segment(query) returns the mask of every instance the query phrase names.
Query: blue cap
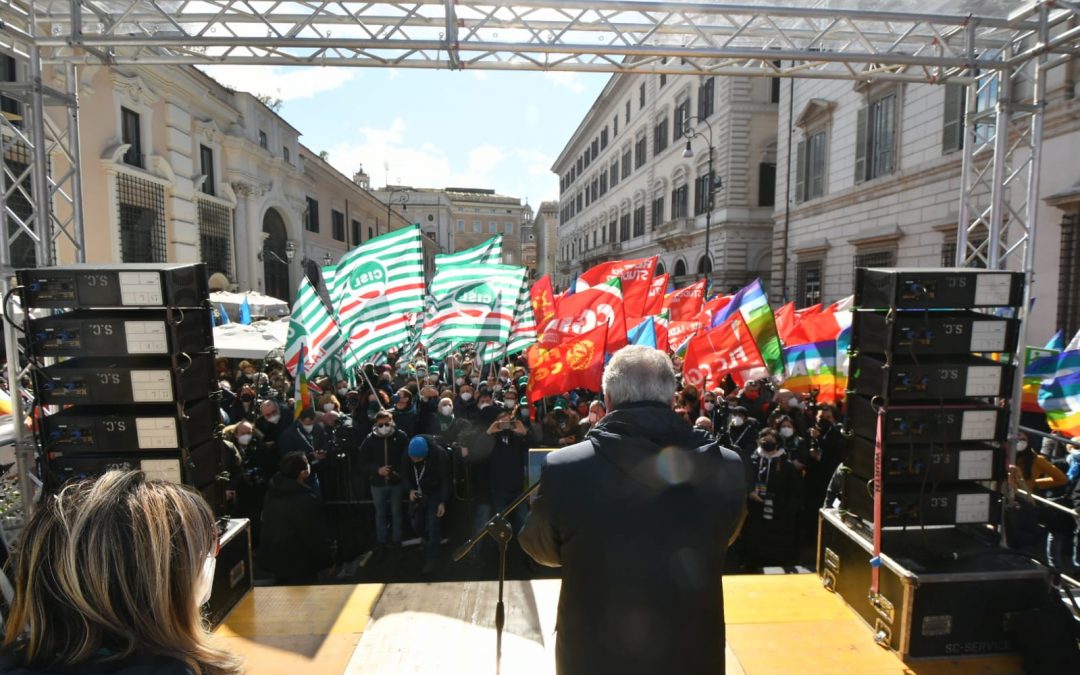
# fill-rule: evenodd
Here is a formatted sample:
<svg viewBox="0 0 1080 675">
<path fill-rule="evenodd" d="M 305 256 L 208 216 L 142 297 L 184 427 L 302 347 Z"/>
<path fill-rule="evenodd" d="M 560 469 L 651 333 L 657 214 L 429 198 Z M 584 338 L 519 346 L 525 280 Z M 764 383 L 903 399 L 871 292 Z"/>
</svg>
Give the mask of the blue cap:
<svg viewBox="0 0 1080 675">
<path fill-rule="evenodd" d="M 429 448 L 427 439 L 421 436 L 416 436 L 409 443 L 407 452 L 410 458 L 425 458 L 428 454 Z"/>
</svg>

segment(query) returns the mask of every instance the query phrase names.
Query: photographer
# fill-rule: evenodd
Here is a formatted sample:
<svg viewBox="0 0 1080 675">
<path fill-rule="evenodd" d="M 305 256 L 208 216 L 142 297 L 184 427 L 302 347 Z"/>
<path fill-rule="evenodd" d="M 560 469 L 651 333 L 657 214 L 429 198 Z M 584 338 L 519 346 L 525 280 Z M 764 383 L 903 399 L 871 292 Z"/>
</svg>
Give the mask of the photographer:
<svg viewBox="0 0 1080 675">
<path fill-rule="evenodd" d="M 423 537 L 423 551 L 424 563 L 421 574 L 431 574 L 436 568 L 441 538 L 441 519 L 446 515 L 446 507 L 451 495 L 451 485 L 449 465 L 446 451 L 428 437 L 420 434 L 408 443 L 407 458 L 403 463 L 402 470 L 409 496 L 410 512 L 414 530 Z"/>
<path fill-rule="evenodd" d="M 481 528 L 495 512 L 499 512 L 513 501 L 524 488 L 528 457 L 527 429 L 517 414 L 518 408 L 508 409 L 500 408 L 499 412 L 482 437 L 477 439 L 474 449 L 463 451 L 463 456 L 470 467 L 473 479 L 473 492 L 476 504 L 473 521 L 475 530 Z M 519 507 L 508 518 L 518 532 L 525 523 L 525 509 Z"/>
<path fill-rule="evenodd" d="M 749 568 L 794 564 L 797 556 L 796 535 L 797 517 L 803 503 L 803 480 L 801 474 L 789 460 L 774 431 L 768 428 L 760 432 L 756 449 L 752 458 L 753 481 L 748 487 L 748 515 L 744 532 L 745 550 L 745 563 Z"/>
<path fill-rule="evenodd" d="M 283 415 L 279 404 L 273 400 L 264 400 L 260 406 L 260 416 L 255 422 L 255 428 L 261 435 L 263 445 L 276 452 L 279 458 L 283 453 L 279 447 L 279 441 L 282 435 L 291 426 L 291 415 Z"/>
<path fill-rule="evenodd" d="M 402 508 L 405 492 L 400 470 L 404 462 L 408 441 L 404 432 L 396 429 L 391 412 L 383 410 L 376 414 L 374 428 L 360 446 L 360 468 L 370 484 L 375 511 L 375 529 L 376 537 L 375 562 L 381 561 L 385 556 L 388 537 L 387 516 L 389 512 L 391 522 L 390 541 L 395 550 L 399 550 L 402 539 L 403 516 Z"/>
<path fill-rule="evenodd" d="M 276 451 L 266 446 L 263 442 L 261 436 L 250 422 L 245 421 L 224 429 L 224 441 L 232 443 L 241 458 L 241 475 L 236 487 L 237 515 L 251 519 L 253 543 L 257 546 L 262 511 L 269 480 L 277 470 L 280 459 Z"/>
<path fill-rule="evenodd" d="M 805 489 L 805 510 L 807 518 L 816 520 L 817 514 L 823 503 L 828 486 L 834 472 L 843 459 L 845 441 L 836 421 L 834 409 L 828 405 L 819 406 L 815 425 L 808 432 L 809 442 Z M 810 523 L 807 519 L 806 526 L 810 529 Z M 812 529 L 816 532 L 816 521 Z"/>
</svg>

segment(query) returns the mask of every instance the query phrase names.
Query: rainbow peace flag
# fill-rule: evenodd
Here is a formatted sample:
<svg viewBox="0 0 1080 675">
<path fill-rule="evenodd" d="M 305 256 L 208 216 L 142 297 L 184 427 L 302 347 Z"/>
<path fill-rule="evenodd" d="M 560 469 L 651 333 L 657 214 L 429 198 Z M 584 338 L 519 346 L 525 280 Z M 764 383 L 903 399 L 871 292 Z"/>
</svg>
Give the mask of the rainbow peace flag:
<svg viewBox="0 0 1080 675">
<path fill-rule="evenodd" d="M 1055 376 L 1043 380 L 1038 396 L 1038 405 L 1046 411 L 1047 421 L 1052 431 L 1070 438 L 1080 435 L 1080 330 L 1057 357 Z"/>
<path fill-rule="evenodd" d="M 1022 388 L 1021 408 L 1023 412 L 1032 413 L 1043 413 L 1044 411 L 1039 404 L 1039 392 L 1044 382 L 1053 378 L 1057 371 L 1059 351 L 1028 347 L 1025 351 L 1025 367 Z"/>
<path fill-rule="evenodd" d="M 787 345 L 783 350 L 785 370 L 787 377 L 783 387 L 798 393 L 807 393 L 818 390 L 818 400 L 823 403 L 831 403 L 843 399 L 847 382 L 848 348 L 850 344 L 852 316 L 850 311 L 850 300 L 845 299 L 816 314 L 803 319 L 789 332 Z"/>
<path fill-rule="evenodd" d="M 294 407 L 294 420 L 299 418 L 303 409 L 312 407 L 312 398 L 308 385 L 306 372 L 304 367 L 304 363 L 306 356 L 306 336 L 302 340 L 300 347 L 299 358 L 297 363 L 294 396 L 295 400 Z"/>
<path fill-rule="evenodd" d="M 767 370 L 773 375 L 783 375 L 785 368 L 783 352 L 773 312 L 759 278 L 736 293 L 728 304 L 712 317 L 711 328 L 719 326 L 738 313 L 747 325 L 761 354 Z"/>
</svg>

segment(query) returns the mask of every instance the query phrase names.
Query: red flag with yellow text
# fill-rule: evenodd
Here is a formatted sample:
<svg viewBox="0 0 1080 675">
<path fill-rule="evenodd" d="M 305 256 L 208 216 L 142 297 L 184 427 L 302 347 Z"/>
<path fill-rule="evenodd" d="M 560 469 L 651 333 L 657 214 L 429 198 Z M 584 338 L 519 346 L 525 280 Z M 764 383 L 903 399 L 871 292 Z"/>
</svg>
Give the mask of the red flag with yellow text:
<svg viewBox="0 0 1080 675">
<path fill-rule="evenodd" d="M 538 344 L 532 345 L 527 352 L 530 375 L 526 395 L 531 404 L 548 396 L 563 394 L 573 389 L 582 388 L 594 391 L 600 391 L 605 358 L 606 342 L 608 327 L 606 323 L 601 323 L 590 331 L 572 338 L 550 349 L 545 349 Z"/>
</svg>

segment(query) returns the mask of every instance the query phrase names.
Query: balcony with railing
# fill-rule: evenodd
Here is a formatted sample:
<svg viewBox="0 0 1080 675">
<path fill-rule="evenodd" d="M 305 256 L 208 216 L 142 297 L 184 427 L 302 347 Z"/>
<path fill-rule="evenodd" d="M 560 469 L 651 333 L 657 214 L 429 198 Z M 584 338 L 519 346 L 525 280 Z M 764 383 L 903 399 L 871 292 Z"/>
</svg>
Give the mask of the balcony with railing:
<svg viewBox="0 0 1080 675">
<path fill-rule="evenodd" d="M 655 231 L 655 241 L 668 250 L 672 250 L 687 245 L 695 230 L 695 219 L 691 217 L 683 217 L 669 220 L 659 225 Z"/>
</svg>

